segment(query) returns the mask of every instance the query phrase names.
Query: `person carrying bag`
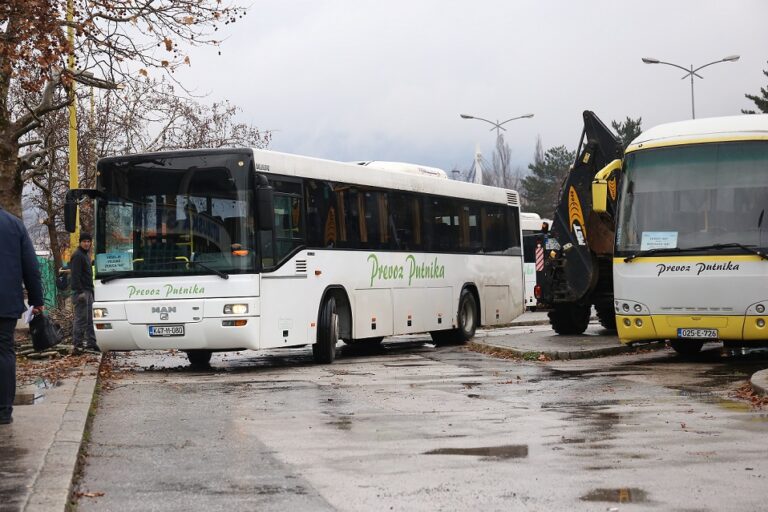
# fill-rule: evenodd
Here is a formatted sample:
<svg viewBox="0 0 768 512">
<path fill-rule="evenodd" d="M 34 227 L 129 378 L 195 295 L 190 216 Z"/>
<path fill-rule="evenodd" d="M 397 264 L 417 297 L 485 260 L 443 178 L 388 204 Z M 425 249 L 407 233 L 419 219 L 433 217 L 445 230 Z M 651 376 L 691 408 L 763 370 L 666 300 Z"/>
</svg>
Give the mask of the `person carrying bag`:
<svg viewBox="0 0 768 512">
<path fill-rule="evenodd" d="M 58 344 L 62 341 L 62 335 L 60 327 L 53 322 L 45 313 L 41 312 L 39 314 L 35 314 L 29 323 L 29 330 L 33 345 L 34 350 L 40 352 L 49 349 Z"/>
</svg>

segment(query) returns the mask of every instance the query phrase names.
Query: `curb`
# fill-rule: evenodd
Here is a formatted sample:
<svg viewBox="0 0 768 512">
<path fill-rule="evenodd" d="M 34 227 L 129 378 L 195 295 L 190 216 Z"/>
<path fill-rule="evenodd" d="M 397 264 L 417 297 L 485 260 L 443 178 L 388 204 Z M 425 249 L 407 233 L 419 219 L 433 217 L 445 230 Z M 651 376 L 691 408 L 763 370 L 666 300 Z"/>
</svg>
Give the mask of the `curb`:
<svg viewBox="0 0 768 512">
<path fill-rule="evenodd" d="M 498 352 L 502 352 L 509 357 L 533 360 L 538 360 L 538 357 L 542 355 L 549 360 L 564 360 L 587 359 L 631 353 L 635 353 L 638 349 L 653 350 L 658 350 L 666 347 L 666 343 L 663 341 L 652 342 L 647 344 L 637 345 L 622 345 L 585 350 L 572 351 L 522 350 L 517 348 L 494 344 L 483 341 L 479 341 L 468 344 L 468 349 L 478 352 L 485 352 L 482 347 L 486 347 Z"/>
<path fill-rule="evenodd" d="M 763 396 L 768 395 L 768 369 L 764 369 L 754 373 L 750 379 L 750 383 L 755 393 Z"/>
<path fill-rule="evenodd" d="M 90 372 L 83 366 L 83 373 L 79 376 L 67 404 L 58 429 L 44 456 L 43 462 L 29 487 L 30 491 L 22 508 L 23 512 L 45 512 L 53 510 L 67 510 L 74 476 L 78 463 L 78 458 L 83 440 L 86 425 L 98 378 L 98 370 L 101 360 L 101 355 L 98 363 Z"/>
</svg>

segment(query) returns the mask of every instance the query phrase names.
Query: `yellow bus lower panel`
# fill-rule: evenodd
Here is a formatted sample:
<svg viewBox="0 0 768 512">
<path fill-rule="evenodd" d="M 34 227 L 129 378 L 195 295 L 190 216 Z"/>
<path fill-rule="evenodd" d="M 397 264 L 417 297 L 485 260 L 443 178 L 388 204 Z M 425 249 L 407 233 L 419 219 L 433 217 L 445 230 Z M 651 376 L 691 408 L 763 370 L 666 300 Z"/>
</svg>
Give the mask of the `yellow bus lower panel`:
<svg viewBox="0 0 768 512">
<path fill-rule="evenodd" d="M 667 339 L 677 339 L 677 328 L 688 328 L 717 329 L 719 339 L 727 341 L 763 341 L 768 340 L 768 316 L 710 316 L 694 315 L 690 316 L 680 315 L 654 315 L 648 316 L 616 315 L 618 336 L 622 343 Z"/>
</svg>

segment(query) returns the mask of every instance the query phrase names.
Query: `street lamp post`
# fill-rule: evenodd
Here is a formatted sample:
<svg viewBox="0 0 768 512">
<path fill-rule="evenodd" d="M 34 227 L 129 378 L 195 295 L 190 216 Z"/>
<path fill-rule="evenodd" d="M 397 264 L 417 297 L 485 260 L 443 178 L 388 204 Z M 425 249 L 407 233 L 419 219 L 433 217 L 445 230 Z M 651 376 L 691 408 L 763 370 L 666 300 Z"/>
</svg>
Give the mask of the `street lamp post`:
<svg viewBox="0 0 768 512">
<path fill-rule="evenodd" d="M 688 78 L 690 75 L 691 93 L 691 98 L 692 118 L 695 119 L 694 88 L 694 76 L 703 79 L 697 72 L 706 67 L 723 62 L 734 62 L 740 59 L 740 55 L 731 55 L 695 68 L 691 64 L 689 68 L 672 63 L 666 62 L 653 58 L 643 57 L 642 60 L 645 64 L 665 64 L 685 71 L 686 73 L 681 79 Z"/>
<path fill-rule="evenodd" d="M 507 131 L 503 126 L 503 125 L 514 120 L 525 118 L 530 118 L 534 117 L 534 114 L 530 113 L 523 115 L 519 116 L 508 119 L 502 122 L 496 121 L 490 121 L 490 120 L 474 116 L 464 114 L 460 114 L 461 119 L 474 119 L 484 121 L 494 126 L 490 131 L 497 130 L 497 139 L 500 135 L 501 130 Z"/>
</svg>

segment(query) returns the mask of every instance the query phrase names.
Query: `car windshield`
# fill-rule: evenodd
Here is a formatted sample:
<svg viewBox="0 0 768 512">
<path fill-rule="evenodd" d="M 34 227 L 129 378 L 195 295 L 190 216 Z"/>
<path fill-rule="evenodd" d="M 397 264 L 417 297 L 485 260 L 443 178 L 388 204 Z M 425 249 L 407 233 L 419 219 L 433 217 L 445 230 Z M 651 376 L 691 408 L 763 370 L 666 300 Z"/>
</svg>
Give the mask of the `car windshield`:
<svg viewBox="0 0 768 512">
<path fill-rule="evenodd" d="M 621 187 L 620 207 L 616 238 L 616 254 L 620 256 L 647 250 L 686 249 L 736 243 L 756 248 L 765 248 L 768 243 L 768 142 L 750 141 L 702 144 L 643 150 L 628 154 L 625 159 L 625 169 Z M 735 245 L 732 250 L 737 253 L 742 251 Z"/>
<path fill-rule="evenodd" d="M 251 188 L 248 184 L 247 166 L 232 165 L 232 156 L 216 155 L 118 162 L 112 161 L 100 166 L 100 187 L 106 196 L 96 203 L 96 278 L 115 277 L 122 275 L 167 275 L 253 272 L 256 268 Z"/>
</svg>

